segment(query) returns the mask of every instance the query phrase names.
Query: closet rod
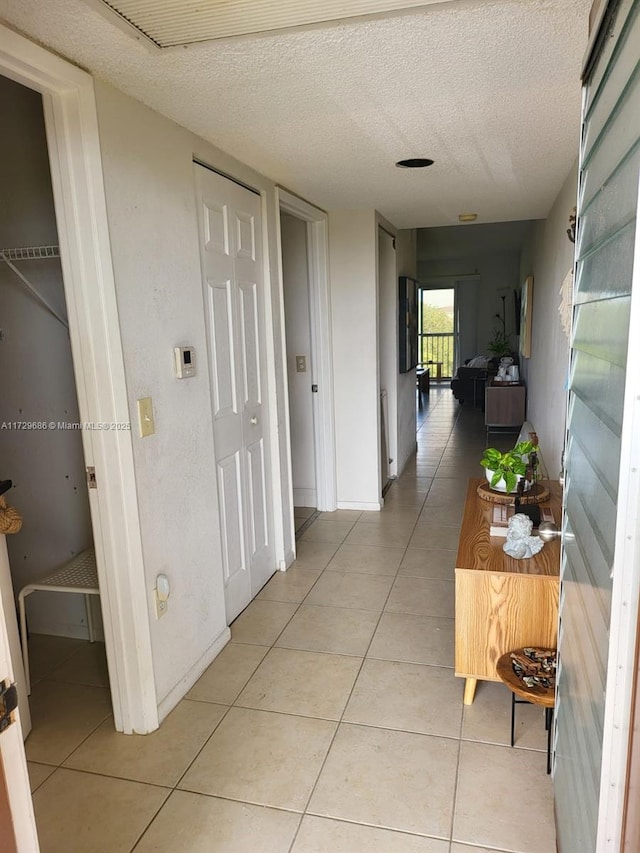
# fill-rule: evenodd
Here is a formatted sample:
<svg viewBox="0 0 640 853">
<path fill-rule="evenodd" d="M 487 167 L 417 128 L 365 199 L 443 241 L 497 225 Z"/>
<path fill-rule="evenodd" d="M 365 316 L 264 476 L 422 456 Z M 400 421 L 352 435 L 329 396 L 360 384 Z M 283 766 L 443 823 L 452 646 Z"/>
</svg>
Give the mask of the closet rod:
<svg viewBox="0 0 640 853">
<path fill-rule="evenodd" d="M 60 258 L 59 246 L 55 245 L 49 246 L 40 246 L 13 248 L 0 248 L 0 258 L 14 261 L 53 258 Z"/>
</svg>

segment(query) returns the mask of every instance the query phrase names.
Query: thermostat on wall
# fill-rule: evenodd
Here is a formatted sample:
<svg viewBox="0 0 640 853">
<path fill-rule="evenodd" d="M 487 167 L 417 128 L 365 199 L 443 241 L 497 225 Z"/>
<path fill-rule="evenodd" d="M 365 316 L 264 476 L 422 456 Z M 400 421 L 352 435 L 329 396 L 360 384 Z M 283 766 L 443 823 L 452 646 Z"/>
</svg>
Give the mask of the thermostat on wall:
<svg viewBox="0 0 640 853">
<path fill-rule="evenodd" d="M 192 347 L 175 347 L 174 350 L 176 375 L 178 379 L 189 378 L 195 376 L 196 370 L 195 349 Z"/>
</svg>

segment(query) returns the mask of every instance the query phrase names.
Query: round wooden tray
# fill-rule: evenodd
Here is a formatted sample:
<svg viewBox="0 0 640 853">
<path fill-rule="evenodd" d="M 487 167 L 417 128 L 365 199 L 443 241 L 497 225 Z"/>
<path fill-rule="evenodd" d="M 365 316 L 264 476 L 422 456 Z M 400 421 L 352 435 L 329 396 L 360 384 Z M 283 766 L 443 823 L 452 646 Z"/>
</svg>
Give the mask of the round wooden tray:
<svg viewBox="0 0 640 853">
<path fill-rule="evenodd" d="M 518 696 L 531 703 L 548 708 L 554 707 L 555 701 L 555 673 L 548 678 L 553 686 L 547 687 L 538 684 L 528 688 L 520 676 L 513 670 L 511 653 L 509 652 L 500 657 L 496 665 L 497 676 Z M 515 653 L 522 653 L 524 649 L 518 649 Z"/>
<path fill-rule="evenodd" d="M 483 482 L 477 488 L 477 494 L 483 500 L 490 502 L 502 504 L 513 504 L 516 494 L 514 493 L 505 493 L 492 490 L 487 482 Z M 545 486 L 538 482 L 533 484 L 531 488 L 522 495 L 522 504 L 535 504 L 543 502 L 549 499 L 550 495 L 549 491 Z"/>
</svg>

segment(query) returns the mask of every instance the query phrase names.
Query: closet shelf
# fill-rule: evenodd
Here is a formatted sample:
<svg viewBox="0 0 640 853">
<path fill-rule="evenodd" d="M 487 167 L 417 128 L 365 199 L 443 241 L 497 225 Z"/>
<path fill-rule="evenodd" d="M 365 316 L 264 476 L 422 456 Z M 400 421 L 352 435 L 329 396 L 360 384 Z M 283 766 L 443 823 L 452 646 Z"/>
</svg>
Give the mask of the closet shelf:
<svg viewBox="0 0 640 853">
<path fill-rule="evenodd" d="M 10 248 L 0 248 L 0 259 L 15 261 L 54 258 L 60 258 L 59 246 L 51 245 L 53 246 L 41 246 Z"/>
</svg>

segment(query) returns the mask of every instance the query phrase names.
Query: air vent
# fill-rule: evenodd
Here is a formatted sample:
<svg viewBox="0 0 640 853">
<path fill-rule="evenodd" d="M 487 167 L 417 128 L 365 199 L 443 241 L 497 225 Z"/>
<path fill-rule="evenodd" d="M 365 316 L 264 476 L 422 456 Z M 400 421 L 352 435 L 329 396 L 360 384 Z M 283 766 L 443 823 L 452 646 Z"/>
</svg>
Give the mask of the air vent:
<svg viewBox="0 0 640 853">
<path fill-rule="evenodd" d="M 232 2 L 228 0 L 115 0 L 86 0 L 92 5 L 117 16 L 128 29 L 132 28 L 161 48 L 232 37 L 308 26 L 364 16 L 379 15 L 414 9 L 438 3 L 443 0 L 325 0 L 321 4 L 314 0 L 247 0 Z"/>
</svg>

